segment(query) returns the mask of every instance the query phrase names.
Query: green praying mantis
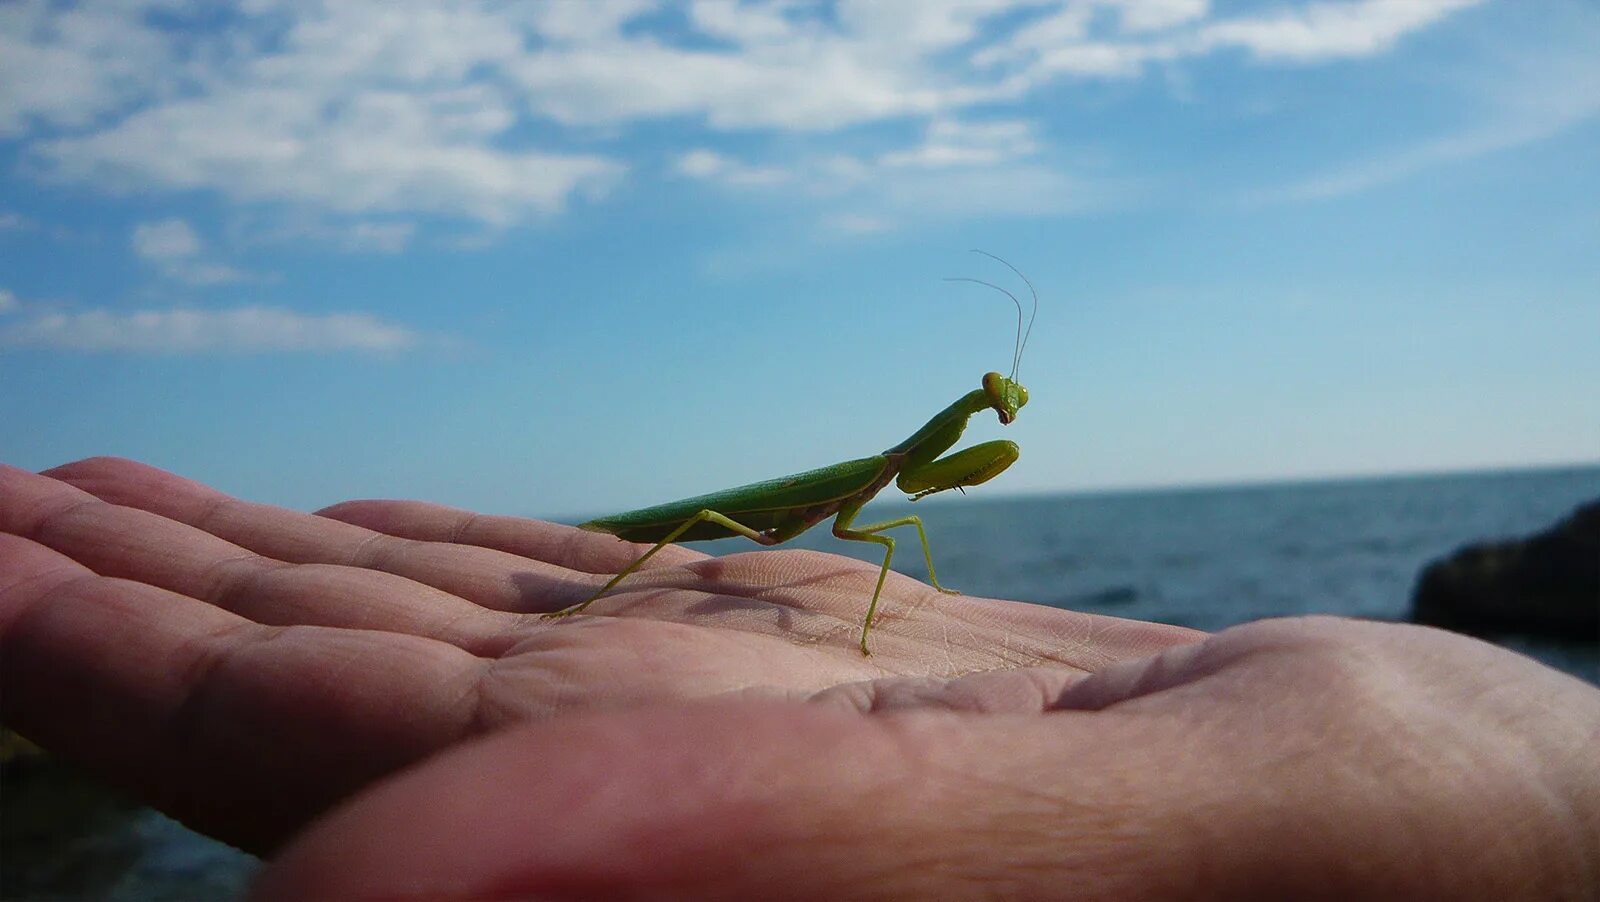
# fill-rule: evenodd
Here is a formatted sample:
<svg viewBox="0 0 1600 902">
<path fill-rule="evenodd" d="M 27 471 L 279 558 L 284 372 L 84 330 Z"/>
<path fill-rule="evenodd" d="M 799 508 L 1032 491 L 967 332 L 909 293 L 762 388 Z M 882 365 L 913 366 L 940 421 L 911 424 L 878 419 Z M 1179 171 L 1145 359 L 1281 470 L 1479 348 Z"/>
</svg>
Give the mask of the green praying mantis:
<svg viewBox="0 0 1600 902">
<path fill-rule="evenodd" d="M 1037 313 L 1038 293 L 1026 276 L 1005 260 L 983 251 L 974 251 L 1001 262 L 1026 283 L 1033 298 L 1033 312 L 1024 331 L 1022 303 L 1009 291 L 979 279 L 947 279 L 980 284 L 1005 294 L 1018 306 L 1018 327 L 1010 376 L 987 372 L 980 387 L 957 399 L 905 440 L 879 454 L 787 476 L 596 519 L 579 525 L 585 530 L 610 534 L 627 541 L 656 543 L 584 601 L 543 617 L 562 618 L 584 611 L 668 544 L 742 536 L 764 546 L 779 545 L 833 515 L 832 535 L 844 540 L 878 543 L 886 550 L 860 632 L 860 651 L 870 656 L 868 638 L 896 545 L 894 539 L 881 533 L 897 527 L 915 526 L 927 564 L 929 583 L 942 594 L 960 594 L 939 584 L 922 520 L 914 515 L 856 527 L 854 521 L 861 508 L 891 481 L 914 501 L 938 492 L 978 485 L 996 477 L 1019 458 L 1018 444 L 1007 440 L 989 441 L 940 458 L 960 437 L 971 417 L 987 408 L 995 411 L 1002 426 L 1011 423 L 1028 400 L 1028 392 L 1017 380 L 1018 366 Z"/>
</svg>

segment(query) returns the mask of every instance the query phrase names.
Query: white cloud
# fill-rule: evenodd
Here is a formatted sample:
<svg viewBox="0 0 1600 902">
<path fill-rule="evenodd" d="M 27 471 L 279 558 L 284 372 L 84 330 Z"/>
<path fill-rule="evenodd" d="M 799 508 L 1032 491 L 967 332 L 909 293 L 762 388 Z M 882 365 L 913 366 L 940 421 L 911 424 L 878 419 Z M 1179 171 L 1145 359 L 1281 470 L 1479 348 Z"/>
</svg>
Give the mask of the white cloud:
<svg viewBox="0 0 1600 902">
<path fill-rule="evenodd" d="M 416 331 L 363 314 L 304 315 L 286 309 L 256 306 L 216 311 L 183 308 L 122 313 L 105 310 L 44 314 L 17 324 L 0 327 L 0 346 L 27 347 L 83 352 L 125 352 L 175 354 L 217 353 L 248 354 L 283 352 L 400 352 L 417 348 L 424 340 Z"/>
<path fill-rule="evenodd" d="M 793 171 L 793 182 L 814 206 L 822 208 L 818 222 L 823 232 L 857 235 L 888 231 L 903 223 L 991 216 L 1062 216 L 1124 206 L 1139 200 L 1138 186 L 1109 179 L 1082 179 L 1026 160 L 963 156 L 924 149 L 872 158 L 833 157 L 811 163 Z"/>
<path fill-rule="evenodd" d="M 410 246 L 418 231 L 418 223 L 410 220 L 331 219 L 326 217 L 290 217 L 273 216 L 265 218 L 243 218 L 234 224 L 232 235 L 236 243 L 243 245 L 275 245 L 312 243 L 320 247 L 355 253 L 396 254 Z"/>
<path fill-rule="evenodd" d="M 1221 21 L 1207 26 L 1200 32 L 1197 46 L 1201 49 L 1232 46 L 1245 48 L 1258 58 L 1308 61 L 1373 54 L 1387 50 L 1402 36 L 1432 24 L 1457 11 L 1479 4 L 1484 0 L 1364 0 L 1336 3 L 1325 0 L 1301 8 Z"/>
<path fill-rule="evenodd" d="M 824 232 L 862 234 L 891 230 L 896 223 L 967 214 L 1036 215 L 1070 213 L 1105 205 L 1113 193 L 1024 161 L 1039 150 L 1034 123 L 1023 120 L 972 121 L 942 118 L 929 123 L 919 143 L 871 156 L 836 155 L 801 160 L 783 168 L 758 166 L 703 148 L 678 158 L 679 173 L 741 189 L 767 188 L 784 183 L 825 206 L 844 201 L 854 208 L 823 213 L 820 224 Z"/>
<path fill-rule="evenodd" d="M 160 89 L 173 70 L 170 40 L 145 24 L 139 4 L 121 3 L 92 4 L 64 10 L 46 0 L 26 0 L 0 5 L 0 138 L 23 134 L 36 124 L 74 127 L 89 124 L 95 117 L 129 105 Z"/>
<path fill-rule="evenodd" d="M 933 114 L 975 94 L 956 85 L 942 85 L 932 72 L 910 71 L 893 60 L 875 59 L 836 41 L 797 42 L 763 46 L 760 55 L 685 50 L 647 41 L 621 41 L 530 55 L 507 67 L 536 110 L 560 122 L 576 125 L 619 124 L 637 120 L 684 116 L 700 118 L 717 130 L 741 129 L 828 130 L 895 117 Z"/>
<path fill-rule="evenodd" d="M 736 186 L 755 186 L 779 184 L 790 180 L 793 173 L 779 167 L 751 165 L 708 149 L 700 148 L 681 155 L 677 160 L 674 168 L 680 174 L 692 178 L 717 181 Z"/>
<path fill-rule="evenodd" d="M 199 260 L 171 261 L 163 267 L 163 273 L 170 278 L 197 287 L 206 287 L 247 281 L 253 278 L 250 274 L 226 264 Z"/>
<path fill-rule="evenodd" d="M 404 250 L 414 236 L 416 224 L 408 222 L 359 222 L 353 224 L 343 231 L 342 244 L 347 250 L 394 254 Z"/>
<path fill-rule="evenodd" d="M 20 308 L 20 302 L 12 291 L 5 289 L 0 289 L 0 315 L 14 312 Z"/>
<path fill-rule="evenodd" d="M 163 261 L 192 257 L 200 251 L 201 245 L 199 237 L 185 220 L 173 218 L 155 222 L 141 223 L 134 228 L 131 239 L 134 250 L 139 256 L 148 260 Z"/>
<path fill-rule="evenodd" d="M 1157 31 L 1171 28 L 1201 19 L 1209 12 L 1210 6 L 1209 0 L 1109 0 L 1112 4 L 1120 9 L 1122 24 L 1125 30 L 1132 32 Z"/>
<path fill-rule="evenodd" d="M 1146 63 L 1154 60 L 1171 59 L 1179 55 L 1178 49 L 1172 44 L 1128 44 L 1105 42 L 1082 42 L 1051 49 L 1040 53 L 1036 65 L 1036 71 L 1053 75 L 1108 78 L 1131 78 L 1141 74 Z"/>
<path fill-rule="evenodd" d="M 1076 0 L 1019 29 L 1012 37 L 981 50 L 973 59 L 982 66 L 1006 62 L 1020 65 L 1033 84 L 1059 77 L 1133 78 L 1142 74 L 1147 63 L 1199 57 L 1224 49 L 1244 49 L 1259 61 L 1303 63 L 1375 55 L 1389 50 L 1403 37 L 1487 0 L 1322 0 L 1298 6 L 1265 6 L 1246 14 L 1207 20 L 1211 5 L 1205 0 Z M 1120 11 L 1120 31 L 1098 35 L 1093 27 L 1095 7 L 1111 7 Z"/>
<path fill-rule="evenodd" d="M 973 122 L 942 118 L 929 124 L 923 143 L 910 149 L 887 153 L 879 158 L 880 165 L 891 167 L 942 168 L 946 167 L 996 164 L 1032 155 L 1038 150 L 1032 123 L 1017 120 Z"/>
<path fill-rule="evenodd" d="M 733 0 L 695 0 L 688 7 L 689 17 L 699 30 L 705 34 L 742 44 L 760 43 L 783 40 L 792 33 L 792 25 L 783 8 L 776 6 L 756 7 Z"/>
<path fill-rule="evenodd" d="M 0 211 L 0 231 L 31 231 L 37 228 L 37 224 L 30 219 L 15 212 Z"/>
<path fill-rule="evenodd" d="M 131 233 L 131 244 L 136 254 L 154 266 L 166 277 L 195 286 L 211 286 L 243 281 L 249 278 L 248 274 L 226 264 L 205 259 L 200 256 L 203 246 L 200 237 L 184 219 L 171 218 L 163 220 L 138 224 Z"/>
<path fill-rule="evenodd" d="M 173 188 L 212 188 L 237 200 L 300 203 L 344 213 L 408 211 L 442 213 L 506 226 L 531 213 L 557 213 L 574 193 L 600 194 L 619 176 L 622 167 L 595 156 L 503 151 L 493 147 L 495 138 L 514 122 L 504 98 L 486 87 L 430 92 L 370 91 L 336 99 L 324 98 L 319 91 L 273 88 L 226 88 L 209 97 L 175 102 L 136 113 L 115 126 L 91 135 L 44 142 L 38 149 L 56 178 L 121 186 L 150 182 Z"/>
<path fill-rule="evenodd" d="M 969 121 L 954 119 L 940 119 L 929 122 L 919 143 L 872 157 L 835 156 L 808 159 L 787 167 L 757 165 L 702 147 L 679 156 L 673 168 L 681 175 L 739 187 L 763 187 L 788 183 L 799 184 L 812 194 L 828 194 L 885 176 L 888 170 L 994 166 L 1027 157 L 1039 150 L 1033 123 L 1022 120 Z"/>
</svg>

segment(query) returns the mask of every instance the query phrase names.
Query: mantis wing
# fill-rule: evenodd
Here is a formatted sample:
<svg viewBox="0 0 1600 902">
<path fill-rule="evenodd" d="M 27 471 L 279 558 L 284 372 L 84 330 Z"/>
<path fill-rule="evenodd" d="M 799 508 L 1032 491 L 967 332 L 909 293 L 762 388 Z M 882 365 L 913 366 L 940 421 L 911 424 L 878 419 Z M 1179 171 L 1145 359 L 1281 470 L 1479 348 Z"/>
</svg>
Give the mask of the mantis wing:
<svg viewBox="0 0 1600 902">
<path fill-rule="evenodd" d="M 795 521 L 805 510 L 855 496 L 870 486 L 881 476 L 889 459 L 881 454 L 775 479 L 600 518 L 581 524 L 581 529 L 611 534 L 635 542 L 657 542 L 701 510 L 714 510 L 756 530 L 770 529 Z M 702 521 L 676 540 L 686 542 L 730 537 L 737 534 L 716 523 Z"/>
</svg>

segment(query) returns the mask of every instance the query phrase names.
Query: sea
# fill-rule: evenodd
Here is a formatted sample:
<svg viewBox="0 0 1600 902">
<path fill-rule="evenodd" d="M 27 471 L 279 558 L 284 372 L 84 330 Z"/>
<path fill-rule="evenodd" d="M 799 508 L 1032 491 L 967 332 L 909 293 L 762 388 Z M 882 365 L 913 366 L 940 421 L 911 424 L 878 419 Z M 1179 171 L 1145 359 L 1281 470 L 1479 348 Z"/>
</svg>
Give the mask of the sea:
<svg viewBox="0 0 1600 902">
<path fill-rule="evenodd" d="M 1307 614 L 1328 614 L 1397 621 L 1408 620 L 1412 588 L 1425 565 L 1469 543 L 1523 537 L 1551 526 L 1585 502 L 1600 499 L 1600 464 L 1574 467 L 1180 489 L 1065 494 L 989 500 L 950 493 L 920 502 L 886 501 L 869 505 L 857 519 L 864 524 L 916 512 L 923 519 L 941 583 L 968 593 L 1216 631 L 1256 619 Z M 1494 640 L 1589 681 L 1600 684 L 1600 636 L 1578 644 L 1502 635 Z M 881 562 L 881 547 L 833 538 L 824 524 L 786 544 Z M 904 529 L 893 562 L 894 570 L 925 579 L 926 570 L 913 530 Z M 733 538 L 693 546 L 716 554 L 750 550 L 751 542 Z"/>
<path fill-rule="evenodd" d="M 1552 525 L 1582 503 L 1600 497 L 1600 464 L 1559 468 L 1259 485 L 984 499 L 981 494 L 930 499 L 915 505 L 887 500 L 869 506 L 862 522 L 915 512 L 923 516 L 942 582 L 965 592 L 1212 630 L 1266 617 L 1319 613 L 1401 621 L 1408 617 L 1411 591 L 1423 566 L 1467 543 L 1524 536 Z M 196 834 L 148 809 L 136 809 L 56 848 L 73 859 L 39 863 L 33 875 L 8 873 L 5 898 L 99 898 L 113 900 L 224 898 L 240 896 L 258 865 L 254 858 Z M 1559 669 L 1600 685 L 1600 642 L 1561 642 L 1509 635 L 1495 640 Z M 840 541 L 819 527 L 791 544 L 880 561 L 878 547 Z M 896 569 L 916 577 L 927 575 L 911 536 L 896 555 Z M 35 882 L 51 873 L 75 875 L 71 893 L 61 894 Z M 736 539 L 696 545 L 715 554 L 752 550 L 750 543 Z M 83 874 L 96 874 L 93 887 L 82 885 Z"/>
</svg>

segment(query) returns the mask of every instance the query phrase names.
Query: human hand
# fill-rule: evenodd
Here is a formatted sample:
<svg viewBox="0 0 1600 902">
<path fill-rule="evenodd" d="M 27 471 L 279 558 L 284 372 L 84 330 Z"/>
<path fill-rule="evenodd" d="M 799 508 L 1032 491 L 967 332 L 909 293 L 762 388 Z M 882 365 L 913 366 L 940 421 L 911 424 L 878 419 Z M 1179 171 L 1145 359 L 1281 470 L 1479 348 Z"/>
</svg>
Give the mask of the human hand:
<svg viewBox="0 0 1600 902">
<path fill-rule="evenodd" d="M 308 829 L 261 875 L 256 898 L 531 898 L 535 897 L 1243 899 L 1247 898 L 1600 899 L 1600 689 L 1474 639 L 1423 627 L 1316 618 L 1255 622 L 1143 660 L 1126 661 L 1072 682 L 1027 714 L 934 709 L 914 696 L 884 703 L 870 718 L 847 706 L 769 702 L 663 705 L 622 713 L 594 713 L 527 724 L 460 747 L 383 782 Z"/>
<path fill-rule="evenodd" d="M 379 777 L 478 734 L 559 714 L 730 698 L 823 701 L 861 711 L 907 704 L 985 710 L 1034 710 L 1080 675 L 1201 637 L 1190 630 L 980 598 L 944 596 L 911 579 L 891 574 L 880 605 L 872 658 L 862 658 L 854 641 L 877 567 L 819 552 L 774 550 L 713 559 L 685 548 L 668 548 L 583 617 L 548 623 L 533 615 L 577 602 L 642 550 L 610 537 L 532 520 L 488 517 L 416 502 L 351 502 L 311 515 L 239 501 L 202 485 L 128 460 L 90 459 L 38 474 L 0 466 L 0 717 L 56 754 L 85 766 L 203 831 L 256 852 L 269 850 L 316 814 Z"/>
</svg>

